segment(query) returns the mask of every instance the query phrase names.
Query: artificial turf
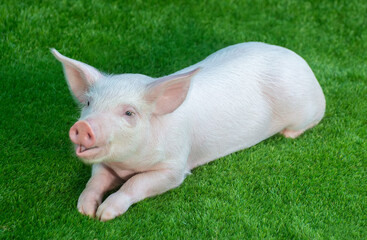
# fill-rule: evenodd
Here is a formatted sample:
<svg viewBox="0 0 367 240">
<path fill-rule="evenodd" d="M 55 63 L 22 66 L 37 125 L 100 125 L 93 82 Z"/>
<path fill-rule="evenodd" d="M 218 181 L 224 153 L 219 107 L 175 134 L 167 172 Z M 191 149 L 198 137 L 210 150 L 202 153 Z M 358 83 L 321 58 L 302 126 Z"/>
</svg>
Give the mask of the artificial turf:
<svg viewBox="0 0 367 240">
<path fill-rule="evenodd" d="M 310 1 L 285 0 L 235 1 L 93 1 L 68 0 L 56 1 L 2 0 L 0 6 L 0 239 L 265 239 L 367 239 L 367 57 L 367 4 L 366 0 Z M 108 73 L 140 73 L 156 77 L 168 74 L 197 62 L 217 50 L 232 44 L 248 41 L 260 41 L 287 47 L 302 56 L 310 64 L 324 91 L 327 102 L 326 115 L 320 124 L 294 141 L 277 135 L 254 146 L 195 169 L 179 188 L 135 204 L 121 217 L 105 223 L 90 219 L 78 213 L 76 206 L 77 200 L 90 175 L 90 167 L 82 164 L 74 155 L 68 136 L 68 129 L 78 117 L 78 108 L 69 93 L 60 65 L 49 52 L 49 48 L 54 47 L 67 56 L 86 62 Z"/>
</svg>

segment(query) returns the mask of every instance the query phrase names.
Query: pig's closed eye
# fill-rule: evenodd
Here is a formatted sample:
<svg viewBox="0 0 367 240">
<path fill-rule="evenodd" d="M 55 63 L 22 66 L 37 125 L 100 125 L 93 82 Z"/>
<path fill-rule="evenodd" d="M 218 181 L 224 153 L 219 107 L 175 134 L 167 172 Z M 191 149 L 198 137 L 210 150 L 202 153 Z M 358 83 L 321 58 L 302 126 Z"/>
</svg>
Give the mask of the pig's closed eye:
<svg viewBox="0 0 367 240">
<path fill-rule="evenodd" d="M 135 113 L 130 111 L 126 111 L 125 114 L 125 115 L 129 116 L 133 116 Z"/>
</svg>

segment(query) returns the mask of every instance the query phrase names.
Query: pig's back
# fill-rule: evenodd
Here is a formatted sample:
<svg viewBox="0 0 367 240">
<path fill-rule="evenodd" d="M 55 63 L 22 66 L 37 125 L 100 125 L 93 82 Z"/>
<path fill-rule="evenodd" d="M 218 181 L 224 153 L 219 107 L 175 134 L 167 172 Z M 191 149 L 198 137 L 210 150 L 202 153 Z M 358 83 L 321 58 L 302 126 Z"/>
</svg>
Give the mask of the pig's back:
<svg viewBox="0 0 367 240">
<path fill-rule="evenodd" d="M 231 46 L 218 51 L 198 63 L 180 71 L 180 73 L 201 67 L 201 71 L 193 78 L 188 96 L 183 105 L 178 110 L 178 115 L 184 114 L 191 131 L 192 146 L 189 161 L 190 168 L 194 167 L 228 154 L 251 146 L 273 135 L 287 127 L 309 118 L 315 118 L 317 114 L 312 106 L 319 101 L 324 101 L 321 89 L 311 70 L 303 59 L 290 50 L 280 47 L 261 43 L 251 42 Z"/>
</svg>

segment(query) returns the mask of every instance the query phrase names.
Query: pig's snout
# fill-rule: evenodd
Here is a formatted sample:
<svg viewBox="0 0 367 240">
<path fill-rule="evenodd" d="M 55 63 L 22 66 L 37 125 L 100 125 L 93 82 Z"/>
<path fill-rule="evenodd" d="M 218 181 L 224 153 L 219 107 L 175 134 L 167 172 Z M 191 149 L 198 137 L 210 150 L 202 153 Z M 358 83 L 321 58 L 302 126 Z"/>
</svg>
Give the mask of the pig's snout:
<svg viewBox="0 0 367 240">
<path fill-rule="evenodd" d="M 76 145 L 83 146 L 88 149 L 89 148 L 94 147 L 96 140 L 94 132 L 92 128 L 88 122 L 86 121 L 78 121 L 71 127 L 69 132 L 69 136 L 72 142 L 76 144 Z"/>
</svg>

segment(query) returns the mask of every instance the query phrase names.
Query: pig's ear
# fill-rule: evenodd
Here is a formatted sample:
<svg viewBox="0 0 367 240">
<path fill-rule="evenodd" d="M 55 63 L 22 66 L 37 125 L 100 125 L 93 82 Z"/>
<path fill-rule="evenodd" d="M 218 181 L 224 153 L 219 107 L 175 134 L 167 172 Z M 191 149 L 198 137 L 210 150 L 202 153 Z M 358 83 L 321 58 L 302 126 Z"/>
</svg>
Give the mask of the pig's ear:
<svg viewBox="0 0 367 240">
<path fill-rule="evenodd" d="M 161 115 L 170 113 L 177 109 L 181 105 L 185 99 L 187 95 L 190 85 L 191 78 L 201 69 L 197 67 L 195 70 L 182 74 L 173 75 L 161 78 L 149 84 L 148 85 L 148 90 L 145 96 L 145 98 L 148 102 L 152 103 L 155 107 L 152 114 Z"/>
<path fill-rule="evenodd" d="M 58 60 L 63 64 L 64 72 L 67 82 L 71 91 L 78 101 L 82 102 L 85 101 L 84 96 L 90 86 L 103 76 L 98 70 L 93 67 L 86 64 L 70 58 L 64 56 L 54 49 L 50 50 L 57 60 Z"/>
</svg>

